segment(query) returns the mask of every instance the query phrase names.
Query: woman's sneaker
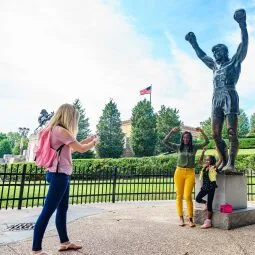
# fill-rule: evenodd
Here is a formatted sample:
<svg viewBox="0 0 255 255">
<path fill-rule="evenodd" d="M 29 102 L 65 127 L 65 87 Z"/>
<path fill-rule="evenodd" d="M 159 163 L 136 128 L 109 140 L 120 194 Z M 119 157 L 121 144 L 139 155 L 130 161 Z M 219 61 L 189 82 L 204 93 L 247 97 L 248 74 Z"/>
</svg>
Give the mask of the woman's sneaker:
<svg viewBox="0 0 255 255">
<path fill-rule="evenodd" d="M 201 227 L 201 229 L 204 229 L 212 227 L 211 222 L 211 220 L 210 219 L 206 219 L 204 222 L 204 223 Z"/>
</svg>

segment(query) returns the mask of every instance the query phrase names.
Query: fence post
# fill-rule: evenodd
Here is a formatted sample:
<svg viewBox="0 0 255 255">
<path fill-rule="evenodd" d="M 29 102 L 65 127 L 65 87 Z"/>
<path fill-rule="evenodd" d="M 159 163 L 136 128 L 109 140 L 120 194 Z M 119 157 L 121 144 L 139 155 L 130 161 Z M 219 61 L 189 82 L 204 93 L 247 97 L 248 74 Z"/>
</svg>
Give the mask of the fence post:
<svg viewBox="0 0 255 255">
<path fill-rule="evenodd" d="M 23 196 L 24 187 L 25 181 L 26 169 L 27 165 L 25 163 L 23 166 L 21 181 L 20 188 L 19 198 L 18 207 L 19 211 L 20 210 L 22 206 Z"/>
<path fill-rule="evenodd" d="M 114 176 L 113 183 L 112 198 L 112 203 L 115 203 L 116 187 L 116 183 L 117 175 L 117 167 L 114 167 Z"/>
</svg>

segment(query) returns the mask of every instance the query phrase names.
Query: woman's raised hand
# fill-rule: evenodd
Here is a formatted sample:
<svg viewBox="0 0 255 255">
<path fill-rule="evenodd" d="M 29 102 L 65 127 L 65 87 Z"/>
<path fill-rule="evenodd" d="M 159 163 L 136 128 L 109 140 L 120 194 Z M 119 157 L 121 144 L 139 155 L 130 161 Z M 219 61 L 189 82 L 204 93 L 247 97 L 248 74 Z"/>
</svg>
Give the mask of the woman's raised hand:
<svg viewBox="0 0 255 255">
<path fill-rule="evenodd" d="M 94 146 L 98 144 L 99 140 L 98 136 L 96 135 L 94 135 L 94 140 L 93 138 L 94 144 Z"/>
<path fill-rule="evenodd" d="M 175 127 L 171 129 L 172 134 L 173 132 L 177 132 L 178 131 L 178 127 Z"/>
<path fill-rule="evenodd" d="M 202 133 L 204 132 L 202 128 L 200 127 L 198 127 L 194 129 L 197 130 L 195 131 Z"/>
</svg>

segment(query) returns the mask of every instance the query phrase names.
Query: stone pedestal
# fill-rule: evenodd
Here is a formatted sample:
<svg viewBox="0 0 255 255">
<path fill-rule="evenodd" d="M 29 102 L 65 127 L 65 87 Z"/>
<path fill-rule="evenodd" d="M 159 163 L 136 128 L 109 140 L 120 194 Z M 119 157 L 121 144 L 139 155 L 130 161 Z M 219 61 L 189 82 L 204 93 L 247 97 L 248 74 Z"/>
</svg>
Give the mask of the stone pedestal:
<svg viewBox="0 0 255 255">
<path fill-rule="evenodd" d="M 239 209 L 243 209 L 247 208 L 247 180 L 245 175 L 236 173 L 231 173 L 233 174 L 218 174 L 217 177 L 217 182 L 218 188 L 216 188 L 213 204 L 213 211 L 219 211 L 220 209 L 220 205 L 226 203 L 228 203 L 232 205 L 234 210 Z M 201 187 L 201 183 L 199 179 L 199 175 L 196 175 L 195 195 L 199 192 Z"/>
<path fill-rule="evenodd" d="M 246 226 L 253 224 L 255 224 L 255 208 L 248 208 L 244 209 L 235 210 L 231 213 L 222 213 L 218 211 L 213 213 L 212 220 L 212 225 L 213 227 L 227 230 L 236 228 Z M 205 219 L 206 219 L 206 213 L 204 210 L 195 208 L 195 212 L 194 217 L 194 222 L 201 225 L 203 224 Z"/>
<path fill-rule="evenodd" d="M 222 173 L 217 175 L 217 183 L 218 187 L 216 190 L 213 203 L 213 212 L 212 223 L 213 227 L 224 229 L 230 229 L 244 226 L 248 225 L 255 224 L 255 208 L 247 208 L 247 181 L 245 175 L 238 173 L 233 172 L 226 174 Z M 203 210 L 201 204 L 195 203 L 195 208 L 194 221 L 198 224 L 202 224 L 206 218 L 206 211 Z M 220 212 L 220 205 L 226 203 L 230 203 L 233 207 L 233 212 L 229 214 Z M 197 175 L 196 178 L 195 192 L 197 195 L 201 187 L 201 183 L 199 179 L 199 175 Z M 206 200 L 206 196 L 204 199 Z"/>
</svg>

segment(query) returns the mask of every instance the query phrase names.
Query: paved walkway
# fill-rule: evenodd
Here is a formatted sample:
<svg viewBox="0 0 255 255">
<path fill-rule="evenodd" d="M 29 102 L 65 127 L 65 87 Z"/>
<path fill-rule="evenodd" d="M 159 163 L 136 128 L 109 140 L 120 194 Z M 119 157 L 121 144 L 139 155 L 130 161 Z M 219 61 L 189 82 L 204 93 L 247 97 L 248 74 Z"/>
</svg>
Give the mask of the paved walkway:
<svg viewBox="0 0 255 255">
<path fill-rule="evenodd" d="M 206 230 L 201 230 L 198 225 L 196 228 L 180 227 L 176 224 L 178 219 L 175 210 L 175 205 L 173 201 L 157 201 L 153 202 L 127 202 L 112 204 L 91 204 L 70 206 L 68 228 L 70 239 L 81 243 L 84 248 L 79 251 L 73 252 L 64 252 L 62 254 L 79 255 L 85 254 L 90 255 L 99 255 L 103 254 L 112 255 L 188 255 L 216 255 L 220 254 L 229 255 L 244 255 L 255 254 L 255 225 L 245 227 L 233 230 L 222 230 L 213 228 Z M 24 209 L 20 210 L 0 210 L 0 254 L 7 255 L 30 254 L 32 235 L 31 231 L 21 235 L 10 233 L 4 230 L 8 224 L 19 222 L 30 222 L 36 219 L 40 209 Z M 52 221 L 49 228 L 45 236 L 44 243 L 44 248 L 52 254 L 60 254 L 62 253 L 56 251 L 58 243 L 58 237 Z"/>
</svg>

